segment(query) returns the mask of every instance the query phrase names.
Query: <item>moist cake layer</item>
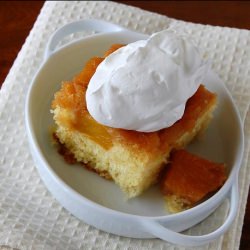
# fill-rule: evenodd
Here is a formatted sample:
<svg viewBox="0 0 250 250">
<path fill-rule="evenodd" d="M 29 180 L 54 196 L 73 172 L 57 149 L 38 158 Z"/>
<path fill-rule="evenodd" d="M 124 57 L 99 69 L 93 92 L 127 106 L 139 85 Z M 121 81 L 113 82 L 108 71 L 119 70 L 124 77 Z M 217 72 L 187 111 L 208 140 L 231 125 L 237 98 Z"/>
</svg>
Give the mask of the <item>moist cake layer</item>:
<svg viewBox="0 0 250 250">
<path fill-rule="evenodd" d="M 88 112 L 86 106 L 85 95 L 88 84 L 97 67 L 104 58 L 98 57 L 94 57 L 88 61 L 81 73 L 71 81 L 63 83 L 61 89 L 56 93 L 52 105 L 52 110 L 57 127 L 56 134 L 60 141 L 69 151 L 73 153 L 77 161 L 87 164 L 98 172 L 110 177 L 119 185 L 129 198 L 137 196 L 150 186 L 157 181 L 158 176 L 164 165 L 167 161 L 171 150 L 184 147 L 200 132 L 206 127 L 216 104 L 216 95 L 207 90 L 202 84 L 197 91 L 187 102 L 184 114 L 182 118 L 170 127 L 156 132 L 147 133 L 111 128 L 100 124 L 93 119 Z M 104 55 L 107 56 L 122 45 L 115 45 Z"/>
</svg>

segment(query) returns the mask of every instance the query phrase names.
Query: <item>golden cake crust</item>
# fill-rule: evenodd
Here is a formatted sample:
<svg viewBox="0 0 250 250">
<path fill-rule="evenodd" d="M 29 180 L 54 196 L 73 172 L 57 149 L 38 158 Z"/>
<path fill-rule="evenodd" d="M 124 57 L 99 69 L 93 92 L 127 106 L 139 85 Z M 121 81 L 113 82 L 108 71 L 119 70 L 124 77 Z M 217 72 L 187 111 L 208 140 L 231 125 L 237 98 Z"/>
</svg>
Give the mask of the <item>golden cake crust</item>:
<svg viewBox="0 0 250 250">
<path fill-rule="evenodd" d="M 164 152 L 170 148 L 168 147 L 175 147 L 177 141 L 185 131 L 191 131 L 200 116 L 205 112 L 213 108 L 216 103 L 216 95 L 207 90 L 202 84 L 197 91 L 187 102 L 183 117 L 172 126 L 168 128 L 159 131 L 147 133 L 135 131 L 113 128 L 108 127 L 100 124 L 93 119 L 89 113 L 86 107 L 85 95 L 88 84 L 97 67 L 102 61 L 105 58 L 95 57 L 89 60 L 80 74 L 71 81 L 63 83 L 61 90 L 56 93 L 52 105 L 52 110 L 60 106 L 61 112 L 65 112 L 65 115 L 56 118 L 60 119 L 60 123 L 65 125 L 70 129 L 84 133 L 90 137 L 105 148 L 108 149 L 114 141 L 130 146 L 133 145 L 134 150 L 144 150 L 151 154 L 155 154 Z M 105 54 L 106 56 L 123 45 L 113 45 Z"/>
<path fill-rule="evenodd" d="M 167 202 L 168 210 L 172 212 L 178 212 L 194 206 L 208 195 L 215 191 L 222 186 L 226 179 L 226 171 L 224 163 L 216 163 L 190 153 L 188 151 L 181 149 L 183 150 L 176 150 L 172 152 L 169 161 L 169 163 L 166 168 L 166 172 L 161 185 L 162 191 L 165 196 Z"/>
</svg>

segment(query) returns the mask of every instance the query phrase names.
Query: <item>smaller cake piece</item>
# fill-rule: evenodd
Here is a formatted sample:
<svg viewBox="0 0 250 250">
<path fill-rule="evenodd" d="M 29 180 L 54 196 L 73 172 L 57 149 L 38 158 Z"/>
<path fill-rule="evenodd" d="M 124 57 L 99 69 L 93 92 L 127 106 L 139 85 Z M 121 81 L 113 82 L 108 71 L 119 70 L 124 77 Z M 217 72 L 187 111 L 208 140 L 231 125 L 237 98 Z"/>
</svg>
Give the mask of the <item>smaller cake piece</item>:
<svg viewBox="0 0 250 250">
<path fill-rule="evenodd" d="M 188 152 L 184 150 L 175 150 L 172 154 L 163 179 L 161 188 L 166 200 L 167 204 L 168 211 L 172 213 L 176 213 L 184 210 L 194 206 L 195 205 L 208 195 L 217 190 L 222 186 L 226 179 L 226 174 L 225 165 L 220 163 L 215 163 L 197 156 Z"/>
</svg>

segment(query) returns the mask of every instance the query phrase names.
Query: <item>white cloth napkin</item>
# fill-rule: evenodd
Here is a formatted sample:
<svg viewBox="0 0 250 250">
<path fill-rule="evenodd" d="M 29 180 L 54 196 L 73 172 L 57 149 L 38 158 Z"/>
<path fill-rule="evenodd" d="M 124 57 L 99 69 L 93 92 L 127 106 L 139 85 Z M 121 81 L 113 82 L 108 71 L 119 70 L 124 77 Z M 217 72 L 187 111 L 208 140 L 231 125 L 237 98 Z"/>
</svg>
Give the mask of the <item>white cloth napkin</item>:
<svg viewBox="0 0 250 250">
<path fill-rule="evenodd" d="M 111 249 L 184 249 L 186 248 L 172 245 L 158 239 L 144 240 L 121 237 L 102 232 L 88 225 L 69 214 L 49 193 L 40 179 L 29 151 L 24 124 L 24 104 L 27 91 L 33 77 L 43 59 L 44 48 L 52 32 L 61 26 L 69 22 L 86 18 L 96 18 L 119 24 L 130 29 L 149 34 L 170 27 L 189 33 L 198 44 L 212 62 L 212 66 L 226 84 L 232 95 L 237 105 L 244 125 L 245 141 L 245 151 L 239 179 L 240 185 L 240 209 L 235 222 L 224 236 L 212 243 L 196 249 L 238 249 L 239 245 L 244 214 L 250 180 L 249 163 L 250 113 L 249 115 L 250 93 L 250 32 L 246 30 L 207 26 L 179 21 L 135 8 L 111 2 L 102 2 L 84 1 L 82 2 L 46 2 L 36 22 L 7 77 L 0 92 L 0 218 L 0 245 L 5 245 L 20 249 Z M 222 223 L 228 210 L 228 204 L 226 200 L 217 211 L 202 223 L 191 229 L 188 233 L 203 233 L 208 232 Z"/>
</svg>

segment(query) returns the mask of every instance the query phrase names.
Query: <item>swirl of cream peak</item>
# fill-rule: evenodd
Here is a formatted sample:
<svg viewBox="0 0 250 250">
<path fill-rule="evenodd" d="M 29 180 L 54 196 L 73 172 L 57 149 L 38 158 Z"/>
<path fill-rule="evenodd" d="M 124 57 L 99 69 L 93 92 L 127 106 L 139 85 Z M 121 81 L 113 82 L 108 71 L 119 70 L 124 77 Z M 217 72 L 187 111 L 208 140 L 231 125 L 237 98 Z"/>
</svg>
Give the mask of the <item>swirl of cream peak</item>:
<svg viewBox="0 0 250 250">
<path fill-rule="evenodd" d="M 97 68 L 95 73 L 91 79 L 87 89 L 86 96 L 87 108 L 92 117 L 98 122 L 109 127 L 118 128 L 143 132 L 153 132 L 171 126 L 183 116 L 187 100 L 194 94 L 202 82 L 207 69 L 207 64 L 202 59 L 198 50 L 190 41 L 170 30 L 165 30 L 154 34 L 147 39 L 128 44 L 109 55 Z"/>
</svg>

